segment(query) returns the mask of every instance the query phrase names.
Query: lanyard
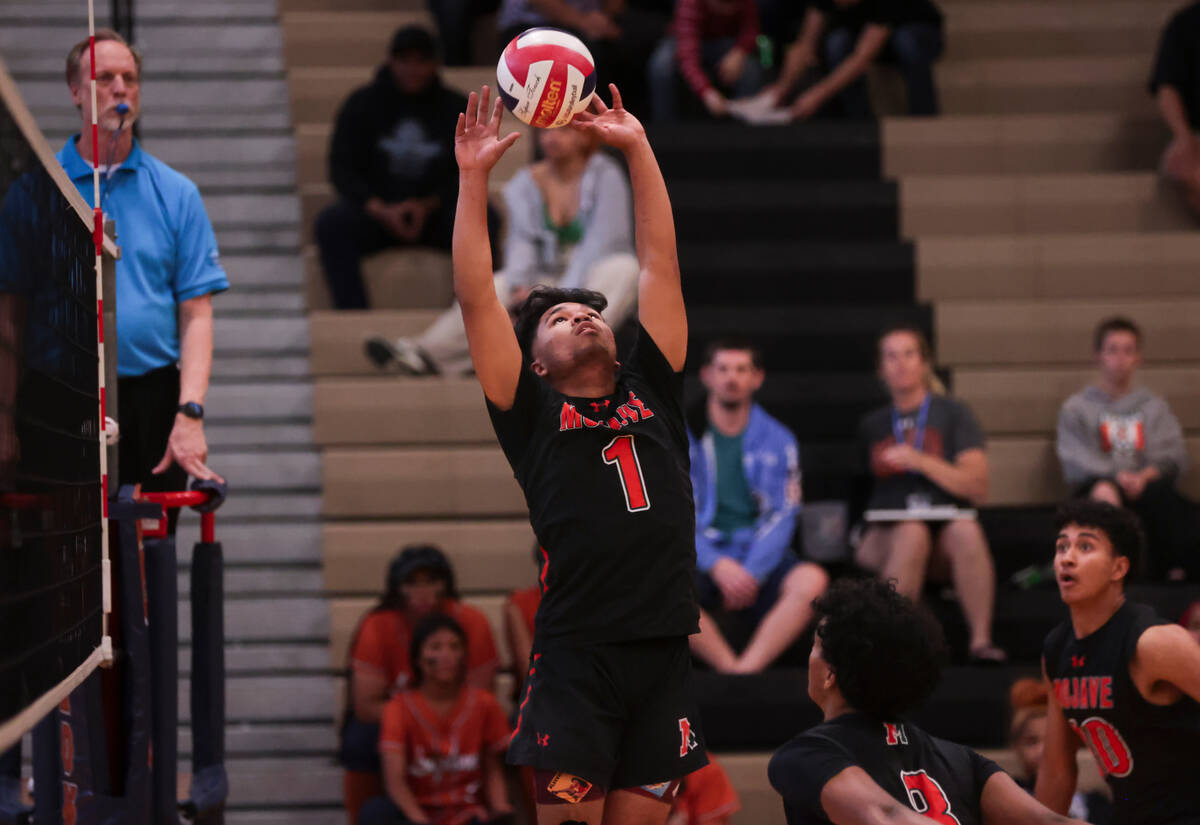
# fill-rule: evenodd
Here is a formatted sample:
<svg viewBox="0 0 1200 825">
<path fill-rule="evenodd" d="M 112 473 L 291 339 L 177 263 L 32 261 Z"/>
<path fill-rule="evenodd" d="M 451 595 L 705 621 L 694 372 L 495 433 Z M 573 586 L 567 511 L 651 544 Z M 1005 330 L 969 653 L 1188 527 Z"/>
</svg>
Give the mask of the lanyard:
<svg viewBox="0 0 1200 825">
<path fill-rule="evenodd" d="M 927 392 L 918 410 L 914 427 L 914 436 L 912 446 L 917 452 L 921 452 L 923 447 L 927 421 L 930 405 L 931 395 Z M 897 445 L 907 443 L 900 423 L 899 411 L 893 406 L 892 411 L 892 425 L 894 437 Z"/>
</svg>

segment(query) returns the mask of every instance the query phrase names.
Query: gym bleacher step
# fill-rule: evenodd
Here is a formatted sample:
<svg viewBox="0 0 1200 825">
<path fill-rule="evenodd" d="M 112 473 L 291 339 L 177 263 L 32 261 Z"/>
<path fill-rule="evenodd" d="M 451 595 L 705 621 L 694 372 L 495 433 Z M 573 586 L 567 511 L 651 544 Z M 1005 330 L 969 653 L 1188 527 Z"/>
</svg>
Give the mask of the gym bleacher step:
<svg viewBox="0 0 1200 825">
<path fill-rule="evenodd" d="M 230 676 L 226 682 L 226 717 L 232 725 L 245 721 L 258 721 L 329 722 L 335 705 L 334 681 L 326 675 L 292 675 Z M 187 722 L 190 718 L 190 683 L 185 677 L 178 682 L 179 720 Z"/>
<path fill-rule="evenodd" d="M 326 724 L 244 722 L 227 725 L 225 736 L 226 750 L 230 757 L 237 758 L 261 757 L 265 755 L 287 756 L 330 756 L 336 748 L 337 740 L 334 731 Z M 179 730 L 179 753 L 181 757 L 191 757 L 192 733 L 189 725 L 180 725 Z"/>
<path fill-rule="evenodd" d="M 319 563 L 321 559 L 321 532 L 312 525 L 283 519 L 248 522 L 231 516 L 229 508 L 242 497 L 235 494 L 216 513 L 216 538 L 222 543 L 224 559 L 229 564 L 268 564 L 275 563 L 286 565 Z M 180 521 L 180 537 L 177 542 L 177 551 L 180 564 L 190 564 L 198 517 L 192 510 L 183 510 Z"/>
<path fill-rule="evenodd" d="M 680 247 L 680 261 L 685 297 L 689 307 L 756 302 L 768 296 L 781 303 L 854 303 L 866 294 L 879 303 L 912 301 L 914 296 L 913 249 L 910 244 L 881 241 L 866 241 L 854 243 L 770 241 L 733 245 L 716 241 L 692 242 Z M 729 289 L 733 277 L 738 282 L 738 289 Z"/>
<path fill-rule="evenodd" d="M 212 408 L 211 421 L 215 422 L 228 420 L 239 421 L 256 418 L 306 420 L 311 417 L 312 405 L 312 388 L 308 382 L 288 381 L 267 382 L 255 381 L 230 381 L 214 382 L 209 391 L 208 406 Z"/>
<path fill-rule="evenodd" d="M 986 59 L 947 59 L 935 64 L 935 78 L 943 110 L 948 114 L 1053 114 L 1114 111 L 1137 112 L 1148 111 L 1153 103 L 1145 89 L 1150 58 L 1140 55 L 1013 57 Z"/>
<path fill-rule="evenodd" d="M 227 453 L 233 448 L 247 448 L 252 450 L 266 446 L 310 449 L 313 443 L 311 426 L 306 420 L 288 419 L 264 419 L 249 423 L 210 422 L 205 429 L 206 439 L 213 454 Z"/>
<path fill-rule="evenodd" d="M 228 642 L 225 646 L 226 670 L 232 676 L 237 676 L 270 671 L 298 673 L 305 672 L 326 676 L 330 670 L 327 640 L 314 640 L 276 640 L 264 642 Z M 181 677 L 191 674 L 191 648 L 189 643 L 184 642 L 179 645 L 179 660 Z M 181 582 L 181 593 L 186 595 L 187 591 L 185 584 Z"/>
<path fill-rule="evenodd" d="M 225 601 L 225 635 L 227 642 L 259 642 L 279 640 L 300 640 L 307 641 L 327 638 L 329 634 L 329 617 L 324 599 L 318 595 L 281 595 L 257 597 L 253 595 L 227 594 Z M 179 637 L 183 642 L 191 639 L 190 605 L 185 591 L 181 591 L 181 600 L 179 606 Z"/>
<path fill-rule="evenodd" d="M 324 590 L 324 583 L 319 563 L 300 566 L 286 567 L 275 564 L 236 564 L 226 562 L 224 570 L 224 594 L 237 597 L 291 595 L 320 596 Z M 189 568 L 181 565 L 178 580 L 179 591 L 183 596 L 188 593 L 190 578 Z"/>
<path fill-rule="evenodd" d="M 214 325 L 214 353 L 235 353 L 293 351 L 307 351 L 309 344 L 307 320 L 302 316 L 281 318 L 249 319 L 233 317 L 222 317 L 222 313 L 217 311 Z M 236 306 L 231 301 L 231 309 Z M 219 296 L 216 301 L 222 300 Z"/>
<path fill-rule="evenodd" d="M 778 180 L 782 177 L 798 180 L 858 179 L 873 180 L 879 178 L 879 131 L 874 125 L 817 121 L 805 124 L 770 127 L 752 127 L 738 123 L 706 123 L 701 130 L 692 123 L 652 126 L 649 131 L 664 175 L 671 182 L 674 193 L 676 183 L 690 180 L 713 181 Z"/>
<path fill-rule="evenodd" d="M 825 182 L 782 179 L 768 180 L 668 181 L 676 219 L 676 229 L 680 245 L 717 238 L 734 238 L 743 243 L 788 237 L 800 240 L 895 241 L 897 237 L 897 213 L 898 191 L 895 183 L 880 181 Z"/>
<path fill-rule="evenodd" d="M 689 360 L 699 364 L 707 342 L 735 330 L 753 331 L 754 340 L 763 350 L 767 371 L 821 372 L 874 371 L 876 358 L 876 338 L 880 330 L 893 323 L 911 322 L 928 331 L 933 326 L 929 307 L 898 304 L 893 305 L 861 304 L 850 305 L 807 306 L 803 305 L 732 306 L 725 308 L 700 307 L 689 310 Z"/>
</svg>

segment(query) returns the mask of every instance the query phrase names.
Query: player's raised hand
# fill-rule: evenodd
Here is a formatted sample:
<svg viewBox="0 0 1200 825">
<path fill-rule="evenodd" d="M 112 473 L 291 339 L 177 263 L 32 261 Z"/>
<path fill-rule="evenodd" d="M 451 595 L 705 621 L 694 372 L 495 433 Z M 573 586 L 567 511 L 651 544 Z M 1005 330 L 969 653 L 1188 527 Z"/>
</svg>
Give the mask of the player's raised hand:
<svg viewBox="0 0 1200 825">
<path fill-rule="evenodd" d="M 488 173 L 504 153 L 521 135 L 514 130 L 502 139 L 499 135 L 502 116 L 502 102 L 498 97 L 489 114 L 490 89 L 485 84 L 479 93 L 471 92 L 469 96 L 466 111 L 459 116 L 455 134 L 455 157 L 461 172 L 474 171 Z"/>
<path fill-rule="evenodd" d="M 592 134 L 604 143 L 622 150 L 628 149 L 645 141 L 646 137 L 642 124 L 624 108 L 620 93 L 615 84 L 609 84 L 613 102 L 611 107 L 605 104 L 598 94 L 593 96 L 590 111 L 581 112 L 574 117 L 570 124 L 572 128 Z"/>
</svg>

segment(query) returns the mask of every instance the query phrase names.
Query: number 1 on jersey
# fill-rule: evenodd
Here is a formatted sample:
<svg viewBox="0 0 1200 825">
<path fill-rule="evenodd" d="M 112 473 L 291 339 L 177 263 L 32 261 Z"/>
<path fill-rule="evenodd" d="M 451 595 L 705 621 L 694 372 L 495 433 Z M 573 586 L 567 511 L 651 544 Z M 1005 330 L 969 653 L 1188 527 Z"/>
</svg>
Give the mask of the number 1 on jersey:
<svg viewBox="0 0 1200 825">
<path fill-rule="evenodd" d="M 602 452 L 602 458 L 606 464 L 617 465 L 627 508 L 631 513 L 650 509 L 650 505 L 632 435 L 620 435 L 612 439 Z"/>
</svg>

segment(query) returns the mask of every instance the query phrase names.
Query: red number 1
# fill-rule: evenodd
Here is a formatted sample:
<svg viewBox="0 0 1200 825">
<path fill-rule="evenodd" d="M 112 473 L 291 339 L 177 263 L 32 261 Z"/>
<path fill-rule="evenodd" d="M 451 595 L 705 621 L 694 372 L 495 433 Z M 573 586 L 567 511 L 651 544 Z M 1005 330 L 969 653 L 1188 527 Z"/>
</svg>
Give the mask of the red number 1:
<svg viewBox="0 0 1200 825">
<path fill-rule="evenodd" d="M 630 512 L 645 511 L 651 506 L 646 492 L 640 464 L 632 435 L 621 435 L 614 438 L 601 452 L 605 464 L 617 464 L 627 508 Z"/>
<path fill-rule="evenodd" d="M 916 812 L 943 825 L 961 825 L 960 821 L 951 811 L 950 803 L 939 783 L 922 770 L 913 772 L 901 772 L 902 780 L 908 793 L 910 804 Z"/>
</svg>

